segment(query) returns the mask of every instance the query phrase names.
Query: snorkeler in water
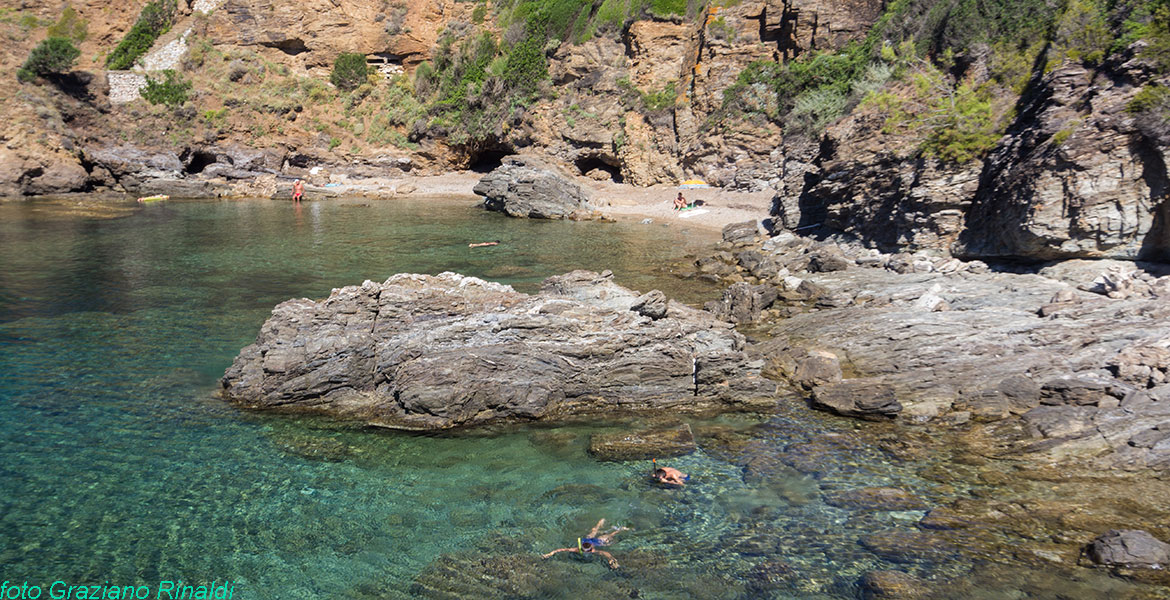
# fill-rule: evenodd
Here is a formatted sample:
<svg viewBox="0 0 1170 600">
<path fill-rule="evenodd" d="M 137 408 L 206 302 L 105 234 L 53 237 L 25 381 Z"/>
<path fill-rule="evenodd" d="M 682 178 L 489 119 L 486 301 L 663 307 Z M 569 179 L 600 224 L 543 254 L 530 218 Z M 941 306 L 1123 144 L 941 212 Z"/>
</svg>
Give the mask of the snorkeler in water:
<svg viewBox="0 0 1170 600">
<path fill-rule="evenodd" d="M 682 487 L 690 479 L 689 475 L 683 473 L 677 469 L 669 467 L 658 467 L 655 459 L 653 463 L 655 467 L 651 474 L 652 479 L 656 482 L 662 484 L 675 487 Z"/>
<path fill-rule="evenodd" d="M 558 553 L 565 552 L 578 553 L 584 556 L 595 554 L 603 556 L 611 569 L 617 569 L 619 565 L 614 557 L 609 553 L 598 548 L 609 545 L 619 532 L 631 530 L 626 527 L 615 527 L 607 533 L 599 534 L 606 521 L 603 517 L 586 536 L 577 539 L 577 547 L 561 548 L 542 555 L 544 560 Z"/>
</svg>

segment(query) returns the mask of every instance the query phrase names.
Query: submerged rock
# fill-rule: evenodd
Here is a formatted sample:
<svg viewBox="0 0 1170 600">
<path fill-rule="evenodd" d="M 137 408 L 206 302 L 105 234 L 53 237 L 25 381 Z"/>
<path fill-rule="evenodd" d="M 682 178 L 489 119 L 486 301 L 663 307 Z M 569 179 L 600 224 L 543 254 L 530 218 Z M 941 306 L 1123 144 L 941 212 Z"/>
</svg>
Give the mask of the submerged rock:
<svg viewBox="0 0 1170 600">
<path fill-rule="evenodd" d="M 1086 549 L 1086 554 L 1094 563 L 1106 566 L 1131 568 L 1161 569 L 1170 565 L 1170 545 L 1155 538 L 1144 530 L 1111 530 L 1092 541 Z"/>
<path fill-rule="evenodd" d="M 452 273 L 435 276 L 399 274 L 380 284 L 373 282 L 337 289 L 325 300 L 291 299 L 277 306 L 253 344 L 243 349 L 221 381 L 224 398 L 249 408 L 311 411 L 364 420 L 368 424 L 393 428 L 426 430 L 513 420 L 545 420 L 604 411 L 700 411 L 770 406 L 776 386 L 759 376 L 761 364 L 744 354 L 745 337 L 705 312 L 670 301 L 662 318 L 652 319 L 640 294 L 613 284 L 611 273 L 575 272 L 547 279 L 538 295 L 519 294 L 510 287 Z"/>
<path fill-rule="evenodd" d="M 696 447 L 691 427 L 684 423 L 673 427 L 611 433 L 597 433 L 591 437 L 589 453 L 600 460 L 620 461 L 682 456 L 694 452 Z"/>
<path fill-rule="evenodd" d="M 925 502 L 906 491 L 897 488 L 876 487 L 845 490 L 827 495 L 825 500 L 828 505 L 859 510 L 890 511 L 921 510 L 926 508 Z"/>
<path fill-rule="evenodd" d="M 901 571 L 869 571 L 860 580 L 861 597 L 865 600 L 924 600 L 932 596 L 926 582 L 916 577 Z"/>
</svg>

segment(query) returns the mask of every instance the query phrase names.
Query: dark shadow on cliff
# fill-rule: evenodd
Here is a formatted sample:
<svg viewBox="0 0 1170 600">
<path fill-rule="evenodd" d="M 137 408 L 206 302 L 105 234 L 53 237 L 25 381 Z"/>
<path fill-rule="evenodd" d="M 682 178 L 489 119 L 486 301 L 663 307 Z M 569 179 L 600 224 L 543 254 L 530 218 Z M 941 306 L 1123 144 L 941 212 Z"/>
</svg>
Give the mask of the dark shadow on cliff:
<svg viewBox="0 0 1170 600">
<path fill-rule="evenodd" d="M 1150 229 L 1143 240 L 1138 255 L 1138 260 L 1162 262 L 1170 262 L 1170 184 L 1163 155 L 1152 141 L 1143 136 L 1134 142 L 1134 153 L 1141 158 L 1143 165 L 1142 179 L 1149 190 L 1151 205 L 1153 203 L 1154 219 Z"/>
<path fill-rule="evenodd" d="M 974 199 L 966 212 L 964 225 L 951 251 L 955 256 L 964 259 L 996 257 L 1011 260 L 1013 249 L 1020 242 L 1012 238 L 1022 230 L 1006 231 L 1002 225 L 1008 220 L 1022 225 L 1027 207 L 1007 202 L 1006 198 L 1017 198 L 1031 196 L 1033 180 L 1029 177 L 1017 178 L 1019 185 L 1003 189 L 999 186 L 1012 178 L 1007 176 L 1027 160 L 1040 160 L 1032 155 L 1038 146 L 1048 140 L 1026 135 L 1029 130 L 1035 130 L 1040 114 L 1053 95 L 1052 87 L 1043 84 L 1050 41 L 1034 60 L 1031 70 L 1032 74 L 1014 107 L 1017 117 L 1009 124 L 1001 141 L 985 158 Z M 1016 144 L 1008 146 L 1001 145 L 1004 139 L 1019 140 Z"/>
</svg>

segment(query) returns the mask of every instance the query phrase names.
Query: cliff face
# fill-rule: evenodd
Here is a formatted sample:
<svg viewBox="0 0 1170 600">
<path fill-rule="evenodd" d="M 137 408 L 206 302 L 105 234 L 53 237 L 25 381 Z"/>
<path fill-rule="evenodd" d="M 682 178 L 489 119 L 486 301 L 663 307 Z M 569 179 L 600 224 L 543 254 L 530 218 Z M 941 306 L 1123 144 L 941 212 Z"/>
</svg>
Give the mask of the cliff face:
<svg viewBox="0 0 1170 600">
<path fill-rule="evenodd" d="M 1034 92 L 1024 100 L 1019 121 L 986 160 L 984 184 L 977 190 L 957 252 L 962 255 L 992 257 L 1024 256 L 1041 259 L 1059 259 L 1085 257 L 1160 260 L 1170 259 L 1170 231 L 1166 222 L 1170 214 L 1166 165 L 1170 149 L 1140 132 L 1126 106 L 1152 77 L 1141 60 L 1124 57 L 1095 71 L 1070 62 L 1053 71 Z"/>
<path fill-rule="evenodd" d="M 1093 70 L 1076 61 L 1065 61 L 1035 81 L 1018 105 L 1018 116 L 985 159 L 954 165 L 915 152 L 922 139 L 915 131 L 898 136 L 882 130 L 882 117 L 860 109 L 829 128 L 807 183 L 797 196 L 783 197 L 778 204 L 777 218 L 786 228 L 807 227 L 850 234 L 881 249 L 933 250 L 970 258 L 1021 258 L 1035 260 L 1082 258 L 1166 260 L 1170 253 L 1168 188 L 1166 162 L 1170 146 L 1142 132 L 1127 106 L 1145 85 L 1167 79 L 1129 51 Z"/>
<path fill-rule="evenodd" d="M 401 64 L 412 67 L 427 59 L 441 31 L 452 21 L 469 20 L 474 4 L 452 0 L 433 2 L 388 2 L 381 0 L 310 0 L 292 3 L 274 0 L 229 0 L 210 16 L 206 35 L 214 45 L 252 49 L 274 62 L 302 69 L 328 68 L 341 52 L 355 52 L 369 55 L 382 54 Z"/>
</svg>

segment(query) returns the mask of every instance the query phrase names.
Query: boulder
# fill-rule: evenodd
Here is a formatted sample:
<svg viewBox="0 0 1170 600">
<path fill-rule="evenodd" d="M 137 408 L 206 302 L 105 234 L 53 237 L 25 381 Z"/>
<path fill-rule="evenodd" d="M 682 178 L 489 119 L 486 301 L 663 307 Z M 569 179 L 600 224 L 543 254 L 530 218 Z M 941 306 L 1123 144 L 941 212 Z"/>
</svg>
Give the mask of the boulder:
<svg viewBox="0 0 1170 600">
<path fill-rule="evenodd" d="M 633 309 L 646 306 L 637 293 L 614 284 L 610 274 L 578 271 L 546 280 L 539 295 L 520 294 L 507 286 L 447 272 L 436 276 L 399 274 L 380 284 L 371 281 L 335 290 L 326 300 L 295 299 L 278 305 L 253 344 L 243 349 L 220 381 L 224 398 L 248 408 L 317 412 L 361 420 L 375 426 L 419 430 L 441 429 L 500 421 L 547 420 L 612 411 L 699 411 L 760 408 L 771 404 L 775 386 L 758 375 L 762 364 L 744 354 L 744 337 L 707 313 L 670 301 L 662 318 L 654 319 Z"/>
<path fill-rule="evenodd" d="M 775 287 L 767 285 L 752 285 L 742 282 L 736 283 L 724 290 L 720 300 L 706 303 L 704 308 L 720 319 L 739 324 L 746 324 L 753 323 L 759 320 L 762 312 L 771 306 L 779 295 Z"/>
<path fill-rule="evenodd" d="M 1108 366 L 1120 380 L 1142 387 L 1152 387 L 1167 382 L 1170 369 L 1170 349 L 1154 346 L 1135 345 L 1124 349 L 1108 362 Z"/>
<path fill-rule="evenodd" d="M 692 430 L 688 424 L 683 423 L 673 427 L 659 428 L 611 433 L 595 433 L 590 438 L 589 453 L 600 460 L 614 461 L 647 460 L 657 458 L 682 456 L 694 452 L 696 447 Z"/>
<path fill-rule="evenodd" d="M 1164 543 L 1145 531 L 1139 530 L 1110 530 L 1092 541 L 1086 549 L 1086 555 L 1093 562 L 1100 565 L 1114 567 L 1154 569 L 1161 569 L 1170 566 L 1170 544 Z"/>
<path fill-rule="evenodd" d="M 54 156 L 55 160 L 43 168 L 40 174 L 32 178 L 25 187 L 24 192 L 27 195 L 53 194 L 80 191 L 84 188 L 88 177 L 86 170 L 72 157 Z"/>
<path fill-rule="evenodd" d="M 824 250 L 811 253 L 809 260 L 808 271 L 816 273 L 821 272 L 831 272 L 844 270 L 852 266 L 852 262 L 839 254 Z"/>
<path fill-rule="evenodd" d="M 631 310 L 655 320 L 660 319 L 666 316 L 668 309 L 668 300 L 664 293 L 658 290 L 653 290 L 638 298 L 634 305 L 631 306 Z"/>
<path fill-rule="evenodd" d="M 556 219 L 565 219 L 577 211 L 592 212 L 588 196 L 584 190 L 546 162 L 530 156 L 511 156 L 503 159 L 502 165 L 483 177 L 473 189 L 474 193 L 485 198 L 484 205 L 486 209 L 501 212 L 513 217 Z"/>
<path fill-rule="evenodd" d="M 873 419 L 894 418 L 903 408 L 897 399 L 893 389 L 888 385 L 862 380 L 847 380 L 841 382 L 822 385 L 813 389 L 811 404 L 813 408 L 824 410 L 845 416 Z"/>
<path fill-rule="evenodd" d="M 759 234 L 757 220 L 749 220 L 742 222 L 729 224 L 723 227 L 722 232 L 722 237 L 723 241 L 733 244 L 747 244 L 755 241 Z"/>
</svg>

